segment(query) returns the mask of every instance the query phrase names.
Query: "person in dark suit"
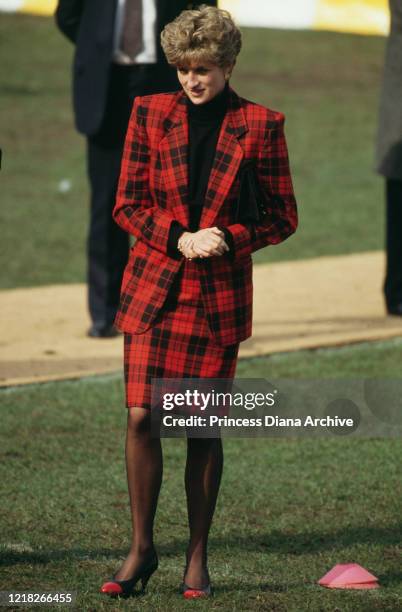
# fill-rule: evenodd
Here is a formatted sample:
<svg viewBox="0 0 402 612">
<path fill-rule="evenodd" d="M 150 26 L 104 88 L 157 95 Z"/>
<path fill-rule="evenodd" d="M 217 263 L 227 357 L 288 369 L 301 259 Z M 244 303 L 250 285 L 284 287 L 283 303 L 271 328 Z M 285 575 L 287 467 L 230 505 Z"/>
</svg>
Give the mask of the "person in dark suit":
<svg viewBox="0 0 402 612">
<path fill-rule="evenodd" d="M 162 31 L 162 46 L 170 64 L 176 67 L 181 87 L 180 91 L 137 97 L 130 119 L 124 149 L 114 215 L 120 227 L 136 238 L 124 274 L 116 325 L 124 334 L 124 367 L 127 415 L 126 465 L 133 526 L 130 550 L 120 569 L 101 586 L 101 592 L 108 596 L 130 595 L 140 580 L 144 589 L 158 565 L 158 556 L 154 545 L 153 528 L 163 470 L 161 439 L 152 435 L 151 414 L 158 402 L 152 403 L 152 382 L 156 379 L 211 379 L 232 380 L 235 372 L 239 346 L 252 333 L 252 253 L 264 247 L 282 242 L 296 231 L 298 220 L 284 129 L 284 114 L 240 97 L 228 84 L 241 45 L 241 33 L 227 11 L 202 5 L 194 10 L 184 11 Z M 207 564 L 207 544 L 222 476 L 223 456 L 222 439 L 213 437 L 187 436 L 187 458 L 185 474 L 189 535 L 181 592 L 184 598 L 207 597 L 212 593 Z M 190 400 L 183 407 L 183 415 L 191 415 L 194 407 Z M 248 167 L 248 182 L 241 180 Z"/>
<path fill-rule="evenodd" d="M 402 316 L 402 141 L 402 0 L 390 0 L 391 22 L 390 34 L 387 41 L 381 95 L 376 148 L 376 170 L 385 177 L 386 223 L 386 268 L 384 286 L 385 301 L 387 312 L 393 315 Z"/>
<path fill-rule="evenodd" d="M 88 267 L 88 304 L 92 324 L 88 332 L 91 337 L 111 337 L 118 333 L 113 324 L 118 306 L 121 281 L 129 250 L 129 236 L 114 221 L 112 217 L 125 135 L 132 106 L 136 96 L 178 90 L 176 73 L 168 65 L 160 45 L 159 36 L 165 25 L 190 6 L 187 0 L 59 0 L 55 15 L 57 26 L 76 46 L 73 67 L 73 103 L 77 130 L 87 137 L 87 169 L 90 185 L 90 219 L 87 245 Z M 216 6 L 216 1 L 209 1 L 211 5 Z"/>
</svg>

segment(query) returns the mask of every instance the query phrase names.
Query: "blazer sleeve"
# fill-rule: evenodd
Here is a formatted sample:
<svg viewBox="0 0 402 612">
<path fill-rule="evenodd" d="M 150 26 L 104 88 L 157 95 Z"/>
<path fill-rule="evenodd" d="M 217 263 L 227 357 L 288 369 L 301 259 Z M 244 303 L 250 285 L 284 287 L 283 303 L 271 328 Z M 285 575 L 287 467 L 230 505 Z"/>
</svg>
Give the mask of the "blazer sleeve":
<svg viewBox="0 0 402 612">
<path fill-rule="evenodd" d="M 55 14 L 55 20 L 57 25 L 60 30 L 71 42 L 75 43 L 77 38 L 83 7 L 84 0 L 59 0 Z"/>
<path fill-rule="evenodd" d="M 257 165 L 257 170 L 260 184 L 266 196 L 266 208 L 267 212 L 261 224 L 249 224 L 245 225 L 237 223 L 226 226 L 233 236 L 234 248 L 234 260 L 238 261 L 259 249 L 271 244 L 277 244 L 283 241 L 295 232 L 298 223 L 297 208 L 290 172 L 287 146 L 284 133 L 284 122 L 285 118 L 283 114 L 280 114 L 273 127 L 271 120 L 265 133 L 264 142 Z"/>
<path fill-rule="evenodd" d="M 118 225 L 123 229 L 162 253 L 171 256 L 170 243 L 169 239 L 171 224 L 175 221 L 174 217 L 159 207 L 151 200 L 149 181 L 150 151 L 145 122 L 147 109 L 141 105 L 141 97 L 137 96 L 135 99 L 127 131 L 123 153 L 115 206 L 113 210 L 113 217 Z"/>
</svg>

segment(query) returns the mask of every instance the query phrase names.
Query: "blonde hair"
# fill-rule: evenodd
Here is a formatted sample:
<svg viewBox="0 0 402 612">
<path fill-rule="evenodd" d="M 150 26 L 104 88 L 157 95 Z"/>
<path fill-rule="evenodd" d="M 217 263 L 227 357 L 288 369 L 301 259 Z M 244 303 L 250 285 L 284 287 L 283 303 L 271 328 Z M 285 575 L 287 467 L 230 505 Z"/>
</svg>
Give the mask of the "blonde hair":
<svg viewBox="0 0 402 612">
<path fill-rule="evenodd" d="M 194 9 L 182 11 L 176 19 L 166 25 L 161 34 L 161 44 L 169 64 L 176 66 L 186 66 L 193 62 L 209 62 L 223 68 L 234 64 L 241 47 L 241 32 L 234 22 L 229 12 L 225 10 L 203 4 Z"/>
</svg>

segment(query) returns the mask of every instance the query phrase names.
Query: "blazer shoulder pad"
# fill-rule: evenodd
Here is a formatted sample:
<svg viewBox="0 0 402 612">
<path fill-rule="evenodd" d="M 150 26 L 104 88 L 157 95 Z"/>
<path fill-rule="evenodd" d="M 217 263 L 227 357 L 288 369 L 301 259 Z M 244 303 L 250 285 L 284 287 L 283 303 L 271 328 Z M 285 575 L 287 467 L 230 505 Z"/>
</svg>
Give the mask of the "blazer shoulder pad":
<svg viewBox="0 0 402 612">
<path fill-rule="evenodd" d="M 248 100 L 244 98 L 240 98 L 241 102 L 246 114 L 247 118 L 252 120 L 257 118 L 260 121 L 264 122 L 266 126 L 266 129 L 274 129 L 285 122 L 285 115 L 281 112 L 264 106 L 255 102 Z"/>
<path fill-rule="evenodd" d="M 166 92 L 168 93 L 149 94 L 151 95 L 138 96 L 135 98 L 141 106 L 149 108 L 153 110 L 159 110 L 163 111 L 171 106 L 176 99 L 178 92 Z"/>
<path fill-rule="evenodd" d="M 178 94 L 180 92 L 169 92 L 165 93 L 161 93 L 142 96 L 137 96 L 134 100 L 134 106 L 136 109 L 137 119 L 146 125 L 151 120 L 153 122 L 163 120 L 170 112 L 177 102 Z"/>
</svg>

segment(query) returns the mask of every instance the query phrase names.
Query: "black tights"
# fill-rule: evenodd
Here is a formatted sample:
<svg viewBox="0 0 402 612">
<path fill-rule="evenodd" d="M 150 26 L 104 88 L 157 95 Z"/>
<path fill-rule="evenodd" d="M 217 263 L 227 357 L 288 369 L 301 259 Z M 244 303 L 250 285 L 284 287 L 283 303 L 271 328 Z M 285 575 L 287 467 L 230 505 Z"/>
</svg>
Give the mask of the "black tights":
<svg viewBox="0 0 402 612">
<path fill-rule="evenodd" d="M 123 580 L 131 577 L 153 548 L 153 525 L 162 478 L 163 468 L 162 450 L 160 438 L 151 438 L 150 413 L 146 409 L 134 407 L 128 410 L 126 445 L 126 467 L 132 517 L 132 542 L 130 551 L 115 578 Z M 185 485 L 190 536 L 187 552 L 187 570 L 184 581 L 195 588 L 200 588 L 208 583 L 209 579 L 207 567 L 207 545 L 209 532 L 212 521 L 221 480 L 223 465 L 223 452 L 221 438 L 207 439 L 187 438 L 187 459 L 185 471 Z"/>
</svg>

